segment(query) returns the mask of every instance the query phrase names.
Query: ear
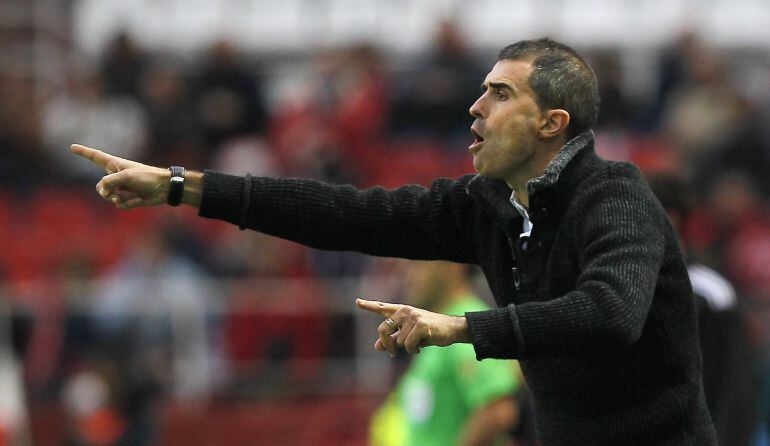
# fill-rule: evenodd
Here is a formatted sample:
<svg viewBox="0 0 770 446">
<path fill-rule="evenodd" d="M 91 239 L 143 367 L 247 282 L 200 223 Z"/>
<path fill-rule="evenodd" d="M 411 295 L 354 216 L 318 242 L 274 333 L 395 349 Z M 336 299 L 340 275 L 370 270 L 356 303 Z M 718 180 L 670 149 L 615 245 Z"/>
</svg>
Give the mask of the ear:
<svg viewBox="0 0 770 446">
<path fill-rule="evenodd" d="M 543 115 L 540 128 L 540 136 L 544 138 L 551 138 L 559 136 L 565 132 L 570 121 L 570 116 L 568 112 L 562 109 L 552 109 L 546 111 Z"/>
</svg>

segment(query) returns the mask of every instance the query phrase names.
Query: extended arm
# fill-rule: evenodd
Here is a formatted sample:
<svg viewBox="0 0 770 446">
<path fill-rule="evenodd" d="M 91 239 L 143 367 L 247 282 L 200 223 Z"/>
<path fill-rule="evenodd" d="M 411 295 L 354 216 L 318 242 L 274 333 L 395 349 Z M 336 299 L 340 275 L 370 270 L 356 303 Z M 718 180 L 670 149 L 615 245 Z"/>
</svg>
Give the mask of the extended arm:
<svg viewBox="0 0 770 446">
<path fill-rule="evenodd" d="M 241 177 L 205 171 L 200 216 L 221 219 L 240 226 L 301 243 L 318 249 L 357 251 L 372 255 L 432 260 L 439 259 L 471 263 L 476 262 L 471 226 L 472 202 L 464 189 L 468 177 L 458 180 L 438 179 L 428 188 L 416 185 L 405 186 L 392 190 L 376 187 L 360 190 L 350 185 L 333 185 L 314 180 L 291 178 Z"/>
<path fill-rule="evenodd" d="M 183 203 L 200 208 L 199 214 L 204 217 L 215 218 L 321 249 L 358 251 L 374 255 L 434 260 L 439 259 L 475 263 L 471 226 L 472 203 L 464 188 L 470 176 L 460 180 L 440 179 L 435 181 L 429 189 L 415 185 L 389 190 L 377 187 L 361 191 L 351 186 L 335 186 L 312 180 L 233 176 L 211 171 L 205 173 L 189 172 L 185 180 Z M 97 183 L 97 191 L 103 197 L 123 209 L 164 204 L 168 195 L 170 172 L 166 169 L 147 165 L 113 156 L 101 151 L 73 144 L 72 151 L 105 169 L 108 174 Z"/>
</svg>

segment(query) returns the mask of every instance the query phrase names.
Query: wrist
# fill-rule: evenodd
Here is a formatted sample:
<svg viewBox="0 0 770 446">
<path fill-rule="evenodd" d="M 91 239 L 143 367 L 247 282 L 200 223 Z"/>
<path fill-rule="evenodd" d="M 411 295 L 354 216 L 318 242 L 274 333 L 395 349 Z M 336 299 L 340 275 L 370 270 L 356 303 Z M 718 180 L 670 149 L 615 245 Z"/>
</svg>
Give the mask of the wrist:
<svg viewBox="0 0 770 446">
<path fill-rule="evenodd" d="M 195 171 L 187 171 L 185 178 L 184 189 L 182 197 L 182 203 L 186 205 L 198 208 L 200 206 L 203 182 L 203 173 Z"/>
<path fill-rule="evenodd" d="M 467 320 L 465 316 L 452 316 L 453 321 L 454 343 L 470 343 L 471 341 L 470 331 L 468 325 Z"/>
</svg>

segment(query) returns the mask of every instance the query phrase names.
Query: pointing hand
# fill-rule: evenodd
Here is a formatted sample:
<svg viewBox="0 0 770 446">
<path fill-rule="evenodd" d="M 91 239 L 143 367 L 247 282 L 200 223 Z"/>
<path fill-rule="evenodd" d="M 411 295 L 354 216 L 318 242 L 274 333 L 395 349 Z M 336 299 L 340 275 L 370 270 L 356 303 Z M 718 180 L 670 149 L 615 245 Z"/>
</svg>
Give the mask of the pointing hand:
<svg viewBox="0 0 770 446">
<path fill-rule="evenodd" d="M 452 316 L 436 313 L 406 305 L 356 299 L 356 303 L 359 308 L 378 314 L 387 319 L 378 326 L 379 337 L 375 343 L 375 349 L 379 351 L 387 351 L 391 356 L 395 355 L 397 346 L 402 346 L 410 353 L 419 353 L 421 347 L 430 346 L 446 346 L 459 342 L 470 342 L 470 337 L 465 317 Z"/>
<path fill-rule="evenodd" d="M 114 156 L 99 150 L 75 144 L 70 147 L 72 152 L 91 161 L 105 170 L 107 174 L 96 184 L 96 189 L 100 196 L 123 209 L 164 204 L 168 196 L 170 173 L 167 169 L 147 165 Z"/>
</svg>

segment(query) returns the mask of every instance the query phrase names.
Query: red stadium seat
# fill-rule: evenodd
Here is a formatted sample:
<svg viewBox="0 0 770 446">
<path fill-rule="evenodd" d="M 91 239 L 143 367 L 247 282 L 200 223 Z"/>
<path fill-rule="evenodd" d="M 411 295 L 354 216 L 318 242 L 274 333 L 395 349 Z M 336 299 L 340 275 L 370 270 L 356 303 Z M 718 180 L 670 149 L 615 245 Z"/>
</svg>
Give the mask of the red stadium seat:
<svg viewBox="0 0 770 446">
<path fill-rule="evenodd" d="M 272 280 L 262 281 L 258 280 L 253 283 L 246 283 L 235 289 L 229 301 L 230 305 L 224 324 L 225 349 L 235 374 L 252 374 L 273 355 L 279 355 L 281 360 L 286 360 L 291 374 L 287 379 L 293 382 L 301 382 L 313 378 L 319 364 L 326 355 L 328 334 L 321 292 L 314 283 L 301 280 L 281 281 Z M 235 379 L 243 378 L 235 375 Z"/>
</svg>

